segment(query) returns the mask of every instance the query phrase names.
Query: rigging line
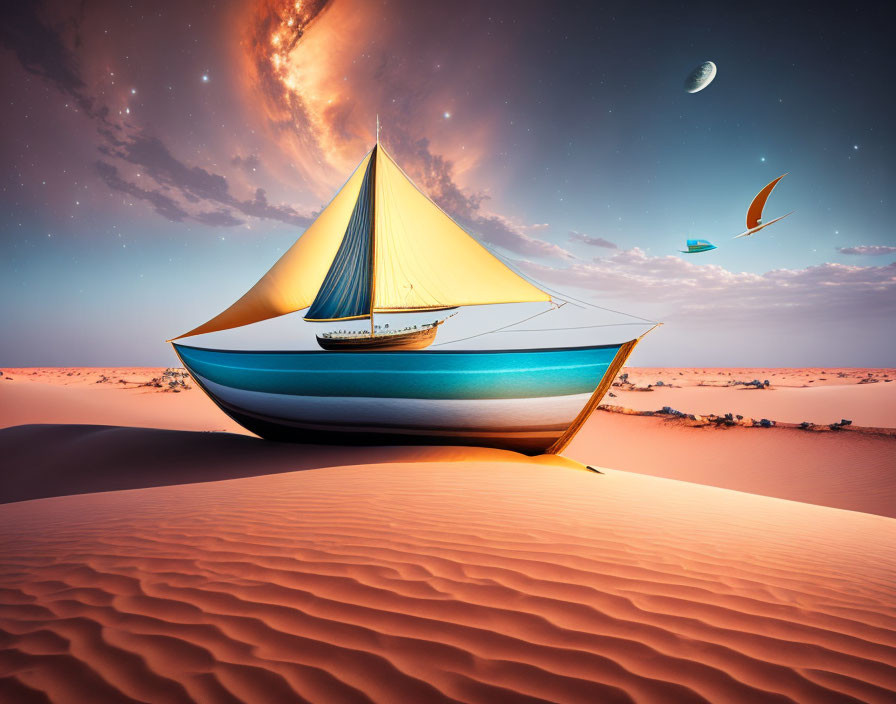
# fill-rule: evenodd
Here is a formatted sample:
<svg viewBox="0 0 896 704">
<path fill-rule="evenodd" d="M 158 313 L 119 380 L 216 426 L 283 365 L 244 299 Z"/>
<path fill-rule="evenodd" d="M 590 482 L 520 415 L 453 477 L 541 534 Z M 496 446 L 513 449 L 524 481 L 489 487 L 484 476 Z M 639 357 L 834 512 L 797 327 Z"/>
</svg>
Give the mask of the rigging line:
<svg viewBox="0 0 896 704">
<path fill-rule="evenodd" d="M 493 330 L 480 333 L 463 338 L 448 341 L 432 345 L 434 347 L 451 344 L 476 338 L 482 336 L 495 333 L 528 321 L 540 316 L 558 309 L 567 304 L 565 302 L 555 307 L 553 306 L 548 309 L 526 318 Z"/>
<path fill-rule="evenodd" d="M 593 308 L 633 318 L 648 324 L 654 323 L 655 321 L 632 314 L 598 305 L 568 296 L 573 300 Z M 553 291 L 553 289 L 548 288 L 547 291 Z"/>
<path fill-rule="evenodd" d="M 562 300 L 571 299 L 567 302 L 573 301 L 597 309 L 637 319 L 649 323 L 656 322 L 636 315 L 612 309 L 573 297 L 568 294 L 556 290 L 549 287 L 536 279 L 525 274 L 507 260 L 507 259 L 487 245 L 484 245 L 493 255 L 497 257 L 517 274 L 553 294 Z"/>
<path fill-rule="evenodd" d="M 643 326 L 651 323 L 631 322 L 633 323 L 625 323 L 607 324 L 580 326 L 568 327 L 547 328 L 543 329 L 519 329 L 507 330 L 504 332 L 545 332 L 558 331 L 575 330 L 620 326 L 633 326 L 631 325 Z"/>
</svg>

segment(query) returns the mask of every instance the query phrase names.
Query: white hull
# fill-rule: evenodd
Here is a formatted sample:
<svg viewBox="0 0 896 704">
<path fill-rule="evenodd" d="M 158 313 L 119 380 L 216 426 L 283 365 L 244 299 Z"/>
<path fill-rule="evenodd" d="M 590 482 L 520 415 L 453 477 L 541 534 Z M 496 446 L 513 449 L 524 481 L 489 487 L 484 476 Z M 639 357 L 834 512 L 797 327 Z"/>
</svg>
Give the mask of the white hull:
<svg viewBox="0 0 896 704">
<path fill-rule="evenodd" d="M 224 403 L 261 416 L 273 416 L 293 423 L 338 426 L 349 424 L 373 427 L 399 427 L 425 429 L 471 429 L 514 430 L 528 428 L 561 428 L 569 425 L 589 399 L 589 394 L 536 398 L 492 399 L 433 399 L 301 396 L 236 389 L 222 385 L 198 375 L 197 380 Z"/>
</svg>

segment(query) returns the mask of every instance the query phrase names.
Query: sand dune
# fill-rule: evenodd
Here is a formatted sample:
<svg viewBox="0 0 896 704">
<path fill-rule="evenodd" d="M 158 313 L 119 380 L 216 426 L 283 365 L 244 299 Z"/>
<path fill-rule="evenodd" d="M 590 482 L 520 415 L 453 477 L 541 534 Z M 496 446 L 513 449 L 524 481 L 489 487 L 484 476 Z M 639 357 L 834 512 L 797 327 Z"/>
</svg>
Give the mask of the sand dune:
<svg viewBox="0 0 896 704">
<path fill-rule="evenodd" d="M 788 423 L 799 423 L 806 421 L 817 424 L 831 424 L 846 418 L 858 426 L 892 428 L 896 427 L 896 384 L 835 385 L 801 388 L 786 387 L 761 390 L 738 387 L 715 387 L 654 388 L 652 392 L 630 391 L 614 388 L 615 399 L 607 397 L 604 401 L 638 410 L 656 410 L 669 406 L 685 413 L 707 415 L 712 413 L 720 415 L 730 412 L 757 419 L 766 418 Z"/>
<path fill-rule="evenodd" d="M 235 434 L 108 426 L 43 424 L 17 426 L 0 430 L 0 455 L 5 463 L 0 478 L 0 503 L 66 495 L 214 481 L 354 463 L 428 461 L 519 461 L 523 456 L 509 451 L 483 448 L 447 447 L 354 447 L 316 446 L 264 441 L 255 437 Z"/>
<path fill-rule="evenodd" d="M 789 429 L 694 428 L 660 418 L 596 413 L 567 451 L 576 460 L 630 471 L 587 472 L 562 459 L 531 459 L 495 450 L 460 448 L 333 448 L 270 443 L 229 432 L 237 427 L 195 388 L 174 394 L 116 380 L 143 382 L 160 370 L 14 370 L 13 381 L 0 383 L 0 427 L 0 503 L 0 528 L 0 702 L 104 702 L 410 702 L 893 702 L 896 689 L 896 520 L 895 439 L 851 432 L 808 433 Z M 847 378 L 823 369 L 825 388 L 802 388 L 804 370 L 782 370 L 770 392 L 691 386 L 632 396 L 703 400 L 718 392 L 730 399 L 822 412 L 817 391 L 842 400 L 863 393 L 890 403 L 886 369 L 875 373 L 880 382 L 857 385 L 867 370 Z M 724 384 L 728 372 L 713 369 L 702 378 Z M 738 489 L 691 484 L 651 474 Z"/>
<path fill-rule="evenodd" d="M 223 480 L 356 463 L 439 462 L 519 462 L 525 459 L 516 453 L 484 448 L 440 447 L 364 447 L 346 448 L 268 442 L 244 435 L 106 426 L 44 424 L 0 429 L 0 455 L 5 459 L 0 478 L 0 503 L 64 495 Z M 691 428 L 660 418 L 596 413 L 565 453 L 578 462 L 833 507 L 896 517 L 896 439 L 845 432 L 817 434 L 785 429 L 717 428 Z"/>
<path fill-rule="evenodd" d="M 687 427 L 678 421 L 656 417 L 634 416 L 598 411 L 589 420 L 565 452 L 568 457 L 585 463 L 798 501 L 882 515 L 896 518 L 896 437 L 848 432 L 810 432 L 785 428 L 745 428 Z"/>
<path fill-rule="evenodd" d="M 85 424 L 146 427 L 179 430 L 204 430 L 251 434 L 221 412 L 203 392 L 195 387 L 176 394 L 151 389 L 111 383 L 97 384 L 98 373 L 72 378 L 60 373 L 50 374 L 49 370 L 39 370 L 49 372 L 38 377 L 15 375 L 12 382 L 0 383 L 0 427 L 30 424 Z M 113 370 L 102 370 L 115 378 L 146 380 L 157 374 L 158 370 L 115 376 Z"/>
<path fill-rule="evenodd" d="M 208 483 L 48 499 L 0 506 L 0 700 L 72 702 L 273 702 L 296 701 L 333 702 L 691 702 L 891 702 L 896 680 L 896 522 L 890 519 L 609 470 L 604 475 L 521 462 L 428 462 L 340 467 Z"/>
<path fill-rule="evenodd" d="M 331 449 L 261 443 L 226 416 L 196 387 L 175 394 L 138 385 L 162 374 L 160 369 L 72 369 L 5 370 L 14 381 L 0 383 L 0 427 L 42 423 L 42 428 L 0 430 L 0 452 L 6 459 L 7 470 L 0 474 L 0 501 L 248 476 L 354 462 L 426 460 L 430 456 L 417 449 L 393 453 L 355 449 L 344 455 Z M 896 515 L 896 440 L 843 433 L 809 434 L 787 430 L 692 428 L 658 419 L 598 413 L 586 424 L 566 454 L 582 462 L 818 504 L 891 516 Z M 821 423 L 848 414 L 859 424 L 896 427 L 896 385 L 884 381 L 896 375 L 892 370 L 627 370 L 639 386 L 660 380 L 685 386 L 646 393 L 613 388 L 618 397 L 606 401 L 649 409 L 670 405 L 684 411 L 730 411 L 780 420 L 795 418 Z M 760 377 L 780 385 L 770 392 L 695 385 Z M 453 458 L 499 459 L 499 455 L 443 449 Z M 820 380 L 820 388 L 794 388 L 794 382 L 807 378 Z M 876 400 L 861 406 L 862 415 L 848 413 L 861 398 Z M 884 380 L 870 385 L 857 383 L 869 377 Z M 228 433 L 190 433 L 174 431 L 223 431 Z"/>
</svg>

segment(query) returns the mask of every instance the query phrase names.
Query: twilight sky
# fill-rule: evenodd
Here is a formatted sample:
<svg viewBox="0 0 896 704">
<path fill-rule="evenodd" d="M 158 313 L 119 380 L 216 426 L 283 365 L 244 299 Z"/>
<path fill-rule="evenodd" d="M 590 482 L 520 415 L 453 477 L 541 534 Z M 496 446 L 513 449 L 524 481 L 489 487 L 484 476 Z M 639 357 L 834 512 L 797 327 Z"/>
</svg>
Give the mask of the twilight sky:
<svg viewBox="0 0 896 704">
<path fill-rule="evenodd" d="M 637 348 L 633 364 L 665 366 L 893 366 L 896 362 L 896 139 L 896 96 L 889 86 L 895 67 L 887 3 L 855 3 L 830 11 L 822 4 L 735 4 L 458 2 L 325 0 L 120 3 L 17 2 L 0 22 L 0 83 L 4 104 L 0 148 L 5 171 L 0 188 L 0 293 L 3 303 L 2 365 L 173 364 L 176 360 L 164 340 L 209 319 L 248 289 L 304 229 L 371 147 L 378 113 L 382 141 L 418 184 L 462 224 L 532 277 L 580 298 L 667 323 Z M 767 218 L 797 212 L 751 238 L 739 239 L 749 201 L 770 179 L 787 172 L 765 209 Z M 291 316 L 240 331 L 246 345 L 275 337 L 280 345 L 308 344 L 309 325 Z M 524 317 L 530 309 L 491 308 L 445 324 L 440 341 Z M 705 59 L 718 64 L 716 81 L 698 94 L 685 93 L 684 77 Z M 566 310 L 537 319 L 539 328 L 600 322 L 591 312 Z M 693 257 L 678 253 L 687 238 L 710 238 L 720 249 Z M 484 337 L 498 347 L 539 341 L 543 334 Z M 551 344 L 587 344 L 589 331 L 551 333 Z"/>
</svg>

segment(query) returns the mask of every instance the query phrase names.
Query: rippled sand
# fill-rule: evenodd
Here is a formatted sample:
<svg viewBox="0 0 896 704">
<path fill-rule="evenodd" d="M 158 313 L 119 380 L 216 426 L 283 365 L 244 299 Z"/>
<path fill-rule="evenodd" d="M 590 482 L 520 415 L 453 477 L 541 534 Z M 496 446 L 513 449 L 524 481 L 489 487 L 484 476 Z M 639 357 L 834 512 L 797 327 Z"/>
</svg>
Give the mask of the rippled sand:
<svg viewBox="0 0 896 704">
<path fill-rule="evenodd" d="M 45 499 L 0 506 L 0 701 L 29 702 L 439 702 L 774 702 L 892 701 L 896 683 L 896 520 L 611 470 L 602 475 L 532 462 L 478 462 L 345 466 L 205 483 Z"/>
</svg>

